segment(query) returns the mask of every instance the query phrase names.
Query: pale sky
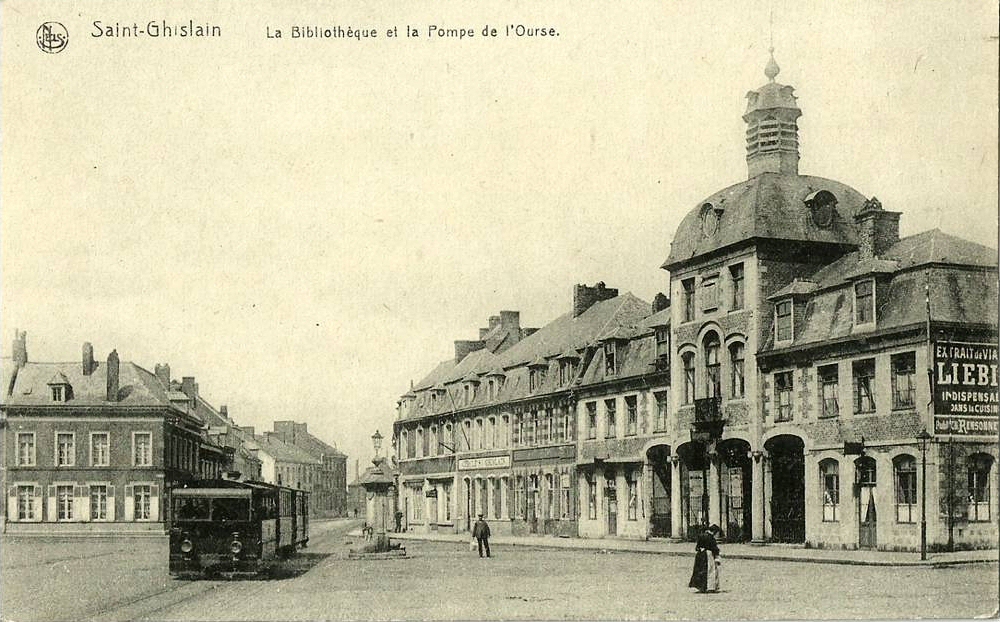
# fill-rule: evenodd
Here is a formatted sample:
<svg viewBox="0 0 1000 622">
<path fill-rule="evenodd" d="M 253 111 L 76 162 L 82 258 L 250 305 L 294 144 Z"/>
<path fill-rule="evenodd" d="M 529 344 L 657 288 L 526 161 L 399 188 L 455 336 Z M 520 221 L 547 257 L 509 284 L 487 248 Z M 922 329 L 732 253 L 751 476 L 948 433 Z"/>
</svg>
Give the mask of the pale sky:
<svg viewBox="0 0 1000 622">
<path fill-rule="evenodd" d="M 997 247 L 997 4 L 988 1 L 800 2 L 600 2 L 575 0 L 355 2 L 89 3 L 6 1 L 2 6 L 2 348 L 8 357 L 14 327 L 27 331 L 30 359 L 78 361 L 82 342 L 91 341 L 102 360 L 111 349 L 146 368 L 168 361 L 175 377 L 193 375 L 212 404 L 226 404 L 237 422 L 269 430 L 274 419 L 304 420 L 316 435 L 365 464 L 375 428 L 388 436 L 398 395 L 452 353 L 454 339 L 474 339 L 490 314 L 519 309 L 524 326 L 541 326 L 570 309 L 573 284 L 601 281 L 647 300 L 667 288 L 669 274 L 659 269 L 679 221 L 708 194 L 746 178 L 743 112 L 746 92 L 764 85 L 771 7 L 780 83 L 794 85 L 800 107 L 801 173 L 839 180 L 901 213 L 902 236 L 933 228 Z M 220 24 L 219 39 L 94 39 L 92 21 L 144 24 L 154 20 Z M 292 25 L 378 27 L 377 40 L 291 40 Z M 65 24 L 71 42 L 61 54 L 44 54 L 35 44 L 36 28 L 49 19 Z M 553 25 L 555 38 L 482 38 L 483 25 Z M 427 25 L 475 28 L 477 37 L 464 40 L 426 38 Z M 387 39 L 385 28 L 420 28 L 420 39 Z M 283 40 L 266 39 L 266 27 L 285 30 Z"/>
</svg>

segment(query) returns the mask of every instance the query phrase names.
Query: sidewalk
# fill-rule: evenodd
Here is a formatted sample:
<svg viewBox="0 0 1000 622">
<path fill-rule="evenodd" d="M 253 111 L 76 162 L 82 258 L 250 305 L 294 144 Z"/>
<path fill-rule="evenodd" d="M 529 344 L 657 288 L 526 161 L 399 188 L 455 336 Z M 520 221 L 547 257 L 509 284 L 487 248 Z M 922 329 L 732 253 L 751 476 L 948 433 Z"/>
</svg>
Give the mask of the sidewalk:
<svg viewBox="0 0 1000 622">
<path fill-rule="evenodd" d="M 998 562 L 1000 555 L 997 549 L 966 551 L 959 551 L 951 553 L 928 553 L 927 561 L 920 561 L 918 552 L 902 552 L 854 550 L 808 549 L 800 545 L 773 544 L 762 545 L 721 543 L 723 559 L 737 559 L 876 566 L 945 566 L 961 564 Z M 660 539 L 647 541 L 618 539 L 565 538 L 550 536 L 498 536 L 490 539 L 491 544 L 498 545 L 619 552 L 649 553 L 689 557 L 693 555 L 693 542 L 672 542 Z M 403 541 L 407 540 L 466 543 L 470 537 L 466 534 L 436 533 L 406 533 L 389 533 L 391 540 Z M 361 530 L 352 530 L 348 536 L 361 537 Z"/>
</svg>

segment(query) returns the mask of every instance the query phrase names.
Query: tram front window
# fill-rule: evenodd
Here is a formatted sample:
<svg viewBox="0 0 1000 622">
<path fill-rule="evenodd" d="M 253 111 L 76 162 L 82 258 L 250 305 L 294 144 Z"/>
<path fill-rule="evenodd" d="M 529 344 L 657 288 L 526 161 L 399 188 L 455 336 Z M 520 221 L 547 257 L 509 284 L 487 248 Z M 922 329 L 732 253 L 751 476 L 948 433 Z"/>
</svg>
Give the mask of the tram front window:
<svg viewBox="0 0 1000 622">
<path fill-rule="evenodd" d="M 225 498 L 213 499 L 212 519 L 215 521 L 244 521 L 249 520 L 249 499 Z"/>
<path fill-rule="evenodd" d="M 174 498 L 174 512 L 178 520 L 209 520 L 209 500 L 202 498 Z"/>
</svg>

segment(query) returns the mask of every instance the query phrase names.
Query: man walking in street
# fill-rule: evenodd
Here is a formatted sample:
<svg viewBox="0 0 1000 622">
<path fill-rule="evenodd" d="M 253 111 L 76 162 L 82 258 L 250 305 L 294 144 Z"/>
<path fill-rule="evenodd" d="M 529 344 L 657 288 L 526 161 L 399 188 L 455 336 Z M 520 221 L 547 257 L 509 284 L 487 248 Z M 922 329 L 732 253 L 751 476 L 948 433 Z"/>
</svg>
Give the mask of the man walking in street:
<svg viewBox="0 0 1000 622">
<path fill-rule="evenodd" d="M 478 520 L 474 526 L 472 535 L 477 540 L 478 546 L 479 556 L 483 558 L 483 552 L 485 547 L 485 555 L 488 559 L 491 556 L 489 543 L 490 531 L 490 527 L 483 517 L 483 513 L 478 515 Z"/>
</svg>

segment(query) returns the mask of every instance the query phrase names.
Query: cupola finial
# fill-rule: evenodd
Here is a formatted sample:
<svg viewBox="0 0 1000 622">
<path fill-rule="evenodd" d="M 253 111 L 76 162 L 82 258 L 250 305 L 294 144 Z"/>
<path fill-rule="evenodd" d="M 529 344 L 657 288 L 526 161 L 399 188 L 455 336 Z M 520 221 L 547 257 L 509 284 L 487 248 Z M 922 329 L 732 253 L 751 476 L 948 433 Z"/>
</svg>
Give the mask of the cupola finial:
<svg viewBox="0 0 1000 622">
<path fill-rule="evenodd" d="M 780 68 L 776 62 L 774 56 L 774 48 L 773 46 L 769 48 L 770 53 L 770 57 L 764 71 L 766 76 L 770 82 L 774 82 L 776 77 L 780 73 Z"/>
</svg>

